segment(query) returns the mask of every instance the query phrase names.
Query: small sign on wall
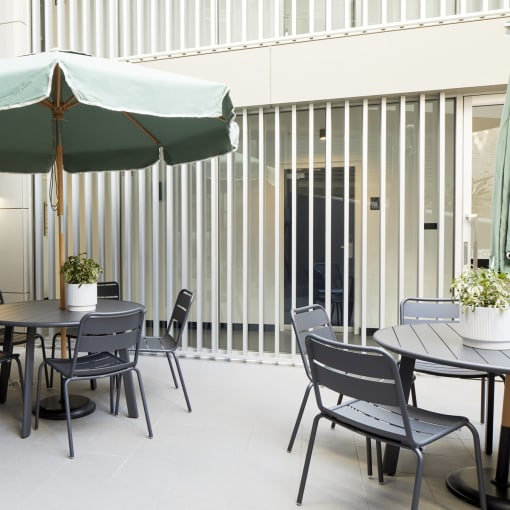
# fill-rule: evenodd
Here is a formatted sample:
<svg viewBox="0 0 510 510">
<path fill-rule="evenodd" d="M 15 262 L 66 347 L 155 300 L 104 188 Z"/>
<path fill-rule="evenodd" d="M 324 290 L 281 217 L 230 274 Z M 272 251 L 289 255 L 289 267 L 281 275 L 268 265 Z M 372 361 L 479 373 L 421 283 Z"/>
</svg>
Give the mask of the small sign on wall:
<svg viewBox="0 0 510 510">
<path fill-rule="evenodd" d="M 370 197 L 370 210 L 380 210 L 380 197 Z"/>
</svg>

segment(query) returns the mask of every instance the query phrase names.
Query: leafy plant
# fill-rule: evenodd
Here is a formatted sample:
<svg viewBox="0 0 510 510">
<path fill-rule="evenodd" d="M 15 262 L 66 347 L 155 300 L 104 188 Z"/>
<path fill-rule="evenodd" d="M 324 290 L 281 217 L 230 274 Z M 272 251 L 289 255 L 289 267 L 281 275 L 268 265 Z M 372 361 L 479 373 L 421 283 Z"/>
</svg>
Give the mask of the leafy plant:
<svg viewBox="0 0 510 510">
<path fill-rule="evenodd" d="M 456 299 L 463 305 L 464 309 L 468 308 L 472 310 L 476 307 L 497 308 L 502 310 L 510 307 L 510 274 L 504 273 L 500 273 L 491 269 L 483 268 L 474 268 L 467 266 L 462 272 L 452 280 L 451 291 L 452 297 Z"/>
<path fill-rule="evenodd" d="M 81 286 L 83 284 L 92 284 L 98 282 L 99 276 L 103 271 L 102 267 L 97 262 L 90 258 L 87 258 L 87 254 L 84 252 L 77 255 L 69 256 L 66 260 L 61 269 L 61 273 L 64 277 L 64 281 L 71 284 L 77 284 Z"/>
</svg>

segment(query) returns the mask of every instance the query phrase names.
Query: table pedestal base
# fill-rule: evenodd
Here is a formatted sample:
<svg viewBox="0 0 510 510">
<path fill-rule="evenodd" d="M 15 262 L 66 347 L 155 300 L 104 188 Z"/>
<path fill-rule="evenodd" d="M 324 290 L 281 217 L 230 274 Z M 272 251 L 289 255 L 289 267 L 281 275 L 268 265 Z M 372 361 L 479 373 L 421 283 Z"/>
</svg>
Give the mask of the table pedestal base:
<svg viewBox="0 0 510 510">
<path fill-rule="evenodd" d="M 458 497 L 474 505 L 479 507 L 479 495 L 476 468 L 464 468 L 451 473 L 447 477 L 446 484 L 449 490 Z M 485 468 L 484 470 L 487 499 L 487 508 L 495 510 L 510 510 L 510 487 L 500 487 L 495 485 L 492 481 L 494 478 L 494 472 L 492 468 Z"/>
<path fill-rule="evenodd" d="M 66 417 L 64 404 L 60 396 L 51 396 L 40 400 L 39 416 L 42 418 L 56 420 L 65 420 Z M 79 418 L 90 414 L 95 411 L 96 406 L 94 402 L 87 397 L 76 395 L 70 395 L 69 397 L 71 418 Z"/>
</svg>

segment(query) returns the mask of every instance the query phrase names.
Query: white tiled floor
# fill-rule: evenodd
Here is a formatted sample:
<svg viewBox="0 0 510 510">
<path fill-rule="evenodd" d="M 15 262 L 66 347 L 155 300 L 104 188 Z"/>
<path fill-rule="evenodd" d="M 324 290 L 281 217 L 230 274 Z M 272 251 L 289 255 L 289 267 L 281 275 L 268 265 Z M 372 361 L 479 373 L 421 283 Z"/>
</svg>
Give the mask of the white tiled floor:
<svg viewBox="0 0 510 510">
<path fill-rule="evenodd" d="M 296 508 L 295 501 L 312 418 L 316 411 L 314 399 L 310 400 L 293 453 L 287 453 L 286 447 L 306 383 L 303 368 L 249 363 L 183 359 L 182 365 L 193 408 L 192 414 L 187 413 L 182 391 L 173 389 L 166 359 L 145 355 L 140 360 L 155 436 L 148 440 L 144 418 L 128 419 L 123 408 L 119 417 L 109 416 L 107 382 L 101 380 L 97 391 L 92 392 L 87 384 L 77 384 L 73 393 L 87 394 L 95 400 L 98 408 L 92 415 L 73 421 L 76 455 L 74 460 L 68 459 L 66 423 L 43 420 L 39 429 L 25 439 L 19 437 L 20 397 L 15 387 L 10 389 L 8 402 L 0 408 L 0 473 L 3 508 L 28 509 L 137 509 L 191 509 L 282 510 Z M 387 477 L 384 486 L 366 475 L 365 439 L 338 428 L 333 431 L 325 421 L 319 431 L 302 507 L 311 510 L 406 509 L 410 507 L 415 461 L 413 454 L 403 451 L 396 477 Z M 450 470 L 474 464 L 469 431 L 459 436 L 446 439 L 426 449 L 425 475 L 420 506 L 421 510 L 474 508 L 451 495 L 443 483 Z M 418 376 L 416 384 L 420 406 L 468 416 L 479 426 L 479 382 Z M 497 383 L 496 410 L 501 406 L 502 384 Z M 494 464 L 495 459 L 484 455 L 486 465 Z"/>
</svg>

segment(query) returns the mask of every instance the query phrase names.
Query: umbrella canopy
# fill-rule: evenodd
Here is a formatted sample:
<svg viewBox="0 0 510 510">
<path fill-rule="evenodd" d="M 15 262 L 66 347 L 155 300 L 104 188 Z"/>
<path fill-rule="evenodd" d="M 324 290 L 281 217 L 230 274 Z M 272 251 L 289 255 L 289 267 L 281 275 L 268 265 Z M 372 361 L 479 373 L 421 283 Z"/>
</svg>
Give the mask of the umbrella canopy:
<svg viewBox="0 0 510 510">
<path fill-rule="evenodd" d="M 162 156 L 169 165 L 199 160 L 227 153 L 237 148 L 238 128 L 228 88 L 224 85 L 165 72 L 137 65 L 70 52 L 51 51 L 42 53 L 0 60 L 0 172 L 30 173 L 47 172 L 55 166 L 57 175 L 57 214 L 59 218 L 59 260 L 62 267 L 65 257 L 65 248 L 63 211 L 63 169 L 69 172 L 78 172 L 143 168 L 153 164 Z M 65 304 L 63 278 L 60 286 L 61 306 Z"/>
<path fill-rule="evenodd" d="M 0 172 L 47 172 L 56 160 L 57 133 L 56 124 L 62 124 L 61 142 L 63 154 L 63 165 L 66 171 L 75 172 L 142 168 L 157 162 L 162 147 L 164 160 L 170 165 L 199 160 L 229 152 L 237 146 L 237 126 L 228 88 L 224 85 L 151 69 L 145 66 L 99 58 L 69 52 L 52 51 L 42 53 L 0 60 Z"/>
<path fill-rule="evenodd" d="M 510 233 L 509 229 L 510 225 L 510 132 L 509 128 L 510 116 L 510 86 L 508 89 L 500 124 L 500 128 L 496 156 L 493 194 L 492 215 L 491 252 L 490 265 L 492 269 L 501 272 L 510 273 Z"/>
</svg>

